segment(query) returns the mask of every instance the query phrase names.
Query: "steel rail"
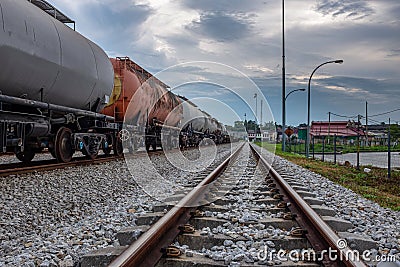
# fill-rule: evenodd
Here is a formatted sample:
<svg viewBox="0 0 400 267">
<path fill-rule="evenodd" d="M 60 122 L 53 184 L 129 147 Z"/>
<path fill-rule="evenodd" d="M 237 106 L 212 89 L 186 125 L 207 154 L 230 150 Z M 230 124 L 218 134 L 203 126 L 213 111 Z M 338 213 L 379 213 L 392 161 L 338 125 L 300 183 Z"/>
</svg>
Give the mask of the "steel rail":
<svg viewBox="0 0 400 267">
<path fill-rule="evenodd" d="M 0 177 L 8 176 L 9 175 L 29 173 L 36 171 L 44 171 L 53 170 L 59 168 L 64 168 L 72 166 L 83 165 L 96 164 L 109 161 L 116 159 L 122 159 L 125 157 L 129 158 L 133 156 L 147 156 L 151 157 L 160 155 L 164 154 L 164 150 L 160 149 L 154 151 L 139 151 L 132 154 L 124 154 L 124 156 L 120 156 L 110 155 L 109 156 L 101 155 L 94 159 L 88 159 L 84 156 L 80 157 L 74 157 L 71 162 L 65 163 L 60 163 L 55 159 L 49 159 L 41 160 L 26 162 L 27 163 L 22 162 L 6 163 L 0 164 Z M 14 153 L 2 153 L 0 157 L 9 154 L 9 156 L 14 155 Z M 190 148 L 187 150 L 191 150 L 196 148 Z M 180 149 L 174 149 L 178 151 Z"/>
<path fill-rule="evenodd" d="M 75 158 L 70 162 L 66 163 L 55 163 L 54 164 L 55 160 L 50 160 L 38 161 L 46 164 L 25 166 L 21 166 L 21 163 L 15 163 L 17 167 L 13 168 L 11 163 L 6 169 L 0 169 L 0 177 L 19 174 L 31 173 L 35 171 L 47 171 L 64 168 L 76 166 L 88 165 L 93 164 L 98 164 L 118 159 L 123 157 L 111 156 L 103 157 L 103 156 L 92 160 L 93 159 L 89 159 Z"/>
<path fill-rule="evenodd" d="M 291 207 L 305 215 L 306 216 L 296 216 L 296 220 L 302 228 L 315 229 L 317 233 L 309 231 L 306 235 L 314 249 L 321 252 L 323 250 L 328 251 L 329 249 L 337 251 L 338 261 L 331 261 L 326 258 L 327 254 L 325 254 L 325 260 L 323 263 L 327 266 L 339 266 L 364 267 L 368 266 L 364 262 L 348 257 L 355 254 L 347 247 L 345 248 L 339 248 L 338 241 L 342 240 L 336 233 L 310 206 L 281 176 L 261 155 L 257 150 L 253 144 L 251 148 L 258 158 L 261 163 L 268 169 L 270 174 L 284 191 L 287 195 L 291 203 L 290 207 Z"/>
<path fill-rule="evenodd" d="M 148 231 L 144 233 L 118 257 L 112 261 L 109 267 L 120 267 L 153 266 L 156 264 L 163 255 L 162 249 L 170 245 L 179 233 L 180 233 L 179 226 L 187 222 L 191 217 L 191 212 L 195 210 L 198 203 L 204 198 L 204 194 L 206 193 L 207 185 L 214 181 L 225 169 L 228 165 L 230 161 L 235 159 L 245 144 L 244 143 L 233 153 L 190 192 L 176 205 L 153 225 L 151 227 Z"/>
</svg>

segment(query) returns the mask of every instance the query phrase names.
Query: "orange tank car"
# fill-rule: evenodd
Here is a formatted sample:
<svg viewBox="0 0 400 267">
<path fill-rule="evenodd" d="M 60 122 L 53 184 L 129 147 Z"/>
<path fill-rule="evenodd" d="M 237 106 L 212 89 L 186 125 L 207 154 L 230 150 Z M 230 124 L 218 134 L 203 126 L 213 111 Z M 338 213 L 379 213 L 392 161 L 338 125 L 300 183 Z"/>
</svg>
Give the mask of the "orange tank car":
<svg viewBox="0 0 400 267">
<path fill-rule="evenodd" d="M 171 113 L 180 103 L 179 98 L 168 91 L 167 86 L 131 60 L 127 57 L 110 58 L 114 69 L 114 88 L 109 102 L 102 112 L 103 114 L 114 117 L 116 122 L 129 121 L 129 124 L 145 126 L 146 122 L 151 123 L 154 118 L 164 123 L 168 116 L 168 126 L 177 126 L 181 119 L 181 115 L 179 111 Z M 138 90 L 142 85 L 143 89 Z M 136 93 L 136 97 L 132 98 Z M 130 101 L 132 103 L 129 107 Z"/>
<path fill-rule="evenodd" d="M 136 91 L 141 85 L 141 83 L 138 77 L 134 71 L 129 70 L 132 62 L 127 58 L 122 58 L 119 57 L 115 58 L 109 58 L 112 64 L 114 69 L 114 88 L 110 97 L 110 101 L 103 110 L 102 113 L 106 115 L 114 117 L 116 122 L 122 122 L 130 101 L 133 95 Z"/>
</svg>

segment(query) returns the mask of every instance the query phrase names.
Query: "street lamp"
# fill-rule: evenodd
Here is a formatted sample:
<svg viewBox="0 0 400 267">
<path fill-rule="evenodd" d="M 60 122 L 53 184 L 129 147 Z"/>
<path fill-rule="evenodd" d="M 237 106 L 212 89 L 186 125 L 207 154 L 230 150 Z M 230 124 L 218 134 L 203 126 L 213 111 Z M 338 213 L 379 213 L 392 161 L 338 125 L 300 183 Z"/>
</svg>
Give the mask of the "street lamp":
<svg viewBox="0 0 400 267">
<path fill-rule="evenodd" d="M 307 90 L 304 88 L 299 88 L 301 89 L 297 89 L 293 90 L 286 95 L 285 100 L 286 101 L 289 95 L 297 91 L 303 91 Z"/>
<path fill-rule="evenodd" d="M 286 125 L 286 105 L 283 106 L 285 106 L 283 110 L 283 114 L 282 137 L 282 151 L 284 152 L 286 148 L 285 131 Z M 285 103 L 289 95 L 297 91 L 304 91 L 307 89 L 303 88 L 299 88 L 301 89 L 297 89 L 293 90 L 286 95 L 284 99 L 284 101 Z"/>
<path fill-rule="evenodd" d="M 314 74 L 321 66 L 332 63 L 341 64 L 343 63 L 343 60 L 332 60 L 334 61 L 329 61 L 321 64 L 314 69 L 309 79 L 308 86 L 308 96 L 307 119 L 307 126 L 306 145 L 306 155 L 307 159 L 309 157 L 309 153 L 310 131 L 310 86 L 312 77 Z"/>
<path fill-rule="evenodd" d="M 257 128 L 257 93 L 254 94 L 254 95 L 256 107 L 255 120 L 255 130 L 254 134 L 255 134 L 253 142 L 255 143 L 256 142 Z"/>
</svg>

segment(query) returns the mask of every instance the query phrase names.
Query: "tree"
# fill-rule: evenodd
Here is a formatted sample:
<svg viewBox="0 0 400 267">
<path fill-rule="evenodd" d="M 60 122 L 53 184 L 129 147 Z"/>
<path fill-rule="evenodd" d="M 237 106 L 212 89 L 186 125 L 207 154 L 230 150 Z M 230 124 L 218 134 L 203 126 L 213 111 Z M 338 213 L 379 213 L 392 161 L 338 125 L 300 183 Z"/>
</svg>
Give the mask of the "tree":
<svg viewBox="0 0 400 267">
<path fill-rule="evenodd" d="M 393 142 L 397 141 L 400 137 L 400 129 L 399 125 L 395 124 L 391 124 L 390 126 L 390 130 L 391 142 Z"/>
<path fill-rule="evenodd" d="M 266 123 L 261 127 L 262 129 L 263 130 L 275 130 L 275 126 L 274 122 L 271 121 Z"/>
<path fill-rule="evenodd" d="M 235 130 L 244 130 L 245 126 L 245 123 L 247 122 L 240 121 L 236 121 L 235 120 L 234 125 Z"/>
<path fill-rule="evenodd" d="M 260 129 L 258 125 L 256 125 L 255 121 L 250 120 L 248 121 L 247 122 L 247 123 L 246 127 L 247 125 L 247 130 L 253 130 L 253 132 L 256 127 L 258 133 L 259 131 L 260 133 Z"/>
</svg>

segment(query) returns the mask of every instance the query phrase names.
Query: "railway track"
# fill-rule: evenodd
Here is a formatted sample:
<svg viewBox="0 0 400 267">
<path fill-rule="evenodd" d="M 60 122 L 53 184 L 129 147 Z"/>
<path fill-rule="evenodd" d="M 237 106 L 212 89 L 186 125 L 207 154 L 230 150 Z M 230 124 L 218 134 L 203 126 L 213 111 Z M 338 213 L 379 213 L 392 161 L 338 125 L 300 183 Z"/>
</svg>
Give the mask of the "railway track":
<svg viewBox="0 0 400 267">
<path fill-rule="evenodd" d="M 123 157 L 112 155 L 107 156 L 105 155 L 100 155 L 94 159 L 89 159 L 85 156 L 79 157 L 74 157 L 71 162 L 65 163 L 60 163 L 55 159 L 38 160 L 25 163 L 21 162 L 0 164 L 0 177 L 36 172 L 41 171 L 47 171 L 64 168 L 76 166 L 81 166 L 93 164 L 99 164 L 110 161 L 118 159 L 123 159 Z M 136 152 L 135 155 L 143 155 L 156 156 L 163 153 L 163 149 L 155 151 L 148 152 L 144 151 Z"/>
<path fill-rule="evenodd" d="M 302 266 L 366 266 L 363 262 L 348 256 L 352 254 L 349 248 L 341 246 L 344 241 L 336 232 L 344 231 L 346 224 L 340 221 L 330 220 L 331 210 L 315 204 L 294 181 L 282 177 L 254 147 L 245 144 L 204 178 L 196 178 L 199 184 L 179 200 L 170 198 L 164 204 L 154 208 L 153 212 L 139 217 L 137 221 L 137 227 L 123 230 L 117 235 L 121 246 L 117 248 L 108 248 L 103 251 L 97 251 L 85 256 L 81 264 L 81 267 L 107 265 L 112 267 L 129 266 L 254 266 L 263 265 Z M 337 251 L 336 260 L 322 253 L 329 250 Z M 277 258 L 277 252 L 285 252 L 283 259 L 281 254 Z M 332 229 L 332 224 L 336 229 Z"/>
<path fill-rule="evenodd" d="M 78 157 L 74 158 L 71 162 L 65 163 L 58 163 L 55 159 L 51 160 L 43 160 L 31 162 L 27 164 L 25 163 L 21 163 L 5 164 L 1 165 L 0 173 L 0 177 L 23 174 L 41 171 L 47 171 L 64 168 L 76 166 L 80 166 L 94 164 L 99 164 L 110 161 L 115 160 L 123 157 L 109 156 L 101 156 L 93 160 L 82 157 Z"/>
</svg>

